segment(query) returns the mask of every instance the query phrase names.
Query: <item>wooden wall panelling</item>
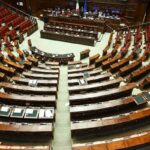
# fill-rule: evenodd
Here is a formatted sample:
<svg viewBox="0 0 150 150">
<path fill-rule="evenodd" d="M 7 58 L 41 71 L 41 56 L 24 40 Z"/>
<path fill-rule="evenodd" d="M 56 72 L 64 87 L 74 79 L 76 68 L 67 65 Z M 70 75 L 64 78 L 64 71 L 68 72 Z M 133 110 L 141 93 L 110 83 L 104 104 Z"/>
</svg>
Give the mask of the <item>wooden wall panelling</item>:
<svg viewBox="0 0 150 150">
<path fill-rule="evenodd" d="M 147 7 L 147 11 L 146 14 L 147 14 L 145 19 L 147 19 L 144 21 L 149 22 L 150 22 L 150 1 Z"/>
</svg>

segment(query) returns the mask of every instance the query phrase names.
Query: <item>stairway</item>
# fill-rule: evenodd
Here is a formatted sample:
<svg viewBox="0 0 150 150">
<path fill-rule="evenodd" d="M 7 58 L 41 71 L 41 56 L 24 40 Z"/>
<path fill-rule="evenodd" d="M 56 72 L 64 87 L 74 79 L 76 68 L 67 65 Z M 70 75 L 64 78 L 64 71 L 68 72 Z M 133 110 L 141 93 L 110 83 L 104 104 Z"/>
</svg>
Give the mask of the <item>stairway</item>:
<svg viewBox="0 0 150 150">
<path fill-rule="evenodd" d="M 54 140 L 52 142 L 52 150 L 71 150 L 72 148 L 71 132 L 70 125 L 70 118 L 69 101 L 68 84 L 68 73 L 67 75 L 68 70 L 67 66 L 60 66 L 59 86 L 58 87 L 58 96 L 56 104 L 56 111 L 55 118 L 54 131 L 53 136 L 54 134 Z"/>
</svg>

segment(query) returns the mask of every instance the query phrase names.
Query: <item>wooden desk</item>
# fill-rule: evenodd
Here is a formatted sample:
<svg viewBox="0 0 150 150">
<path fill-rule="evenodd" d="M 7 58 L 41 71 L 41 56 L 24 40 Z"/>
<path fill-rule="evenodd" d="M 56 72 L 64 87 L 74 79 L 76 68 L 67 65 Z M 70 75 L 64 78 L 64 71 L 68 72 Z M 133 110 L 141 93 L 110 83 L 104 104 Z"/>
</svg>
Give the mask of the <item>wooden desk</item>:
<svg viewBox="0 0 150 150">
<path fill-rule="evenodd" d="M 59 62 L 54 62 L 46 61 L 45 63 L 46 65 L 57 66 L 59 67 Z"/>
<path fill-rule="evenodd" d="M 108 53 L 108 54 L 100 58 L 95 61 L 95 66 L 96 68 L 101 66 L 103 61 L 105 61 L 109 58 L 111 57 L 111 53 Z"/>
<path fill-rule="evenodd" d="M 72 43 L 74 43 L 86 45 L 93 46 L 95 45 L 95 38 L 91 37 L 84 36 L 78 35 L 74 35 L 61 33 L 57 32 L 59 33 L 52 31 L 54 32 L 50 31 L 42 31 L 44 30 L 40 31 L 41 37 L 42 38 L 56 40 L 67 42 Z"/>
<path fill-rule="evenodd" d="M 69 64 L 67 65 L 78 65 L 82 63 L 81 61 L 71 61 L 67 63 Z"/>
<path fill-rule="evenodd" d="M 72 27 L 76 29 L 79 28 L 84 29 L 88 29 L 94 31 L 98 31 L 99 29 L 97 26 L 93 25 L 89 24 L 91 25 L 87 24 L 81 24 L 77 22 L 75 23 L 76 22 L 72 22 L 68 21 L 68 22 L 64 20 L 59 20 L 61 21 L 57 20 L 49 20 L 49 24 L 56 26 L 64 26 L 70 28 L 68 27 Z"/>
<path fill-rule="evenodd" d="M 56 86 L 57 88 L 58 84 L 58 81 L 56 80 L 49 80 L 37 79 L 37 86 Z M 16 81 L 14 82 L 20 84 L 28 85 L 31 79 L 27 78 L 23 78 L 15 76 L 11 78 L 12 81 Z"/>
<path fill-rule="evenodd" d="M 102 69 L 106 70 L 107 69 L 111 66 L 109 65 L 116 63 L 120 58 L 121 60 L 122 56 L 120 53 L 114 56 L 115 57 L 110 58 L 107 60 L 103 62 L 102 63 Z"/>
<path fill-rule="evenodd" d="M 50 70 L 48 69 L 59 70 L 59 66 L 55 66 L 47 64 L 48 65 L 44 64 L 40 64 L 36 67 L 40 68 Z M 47 62 L 46 61 L 46 63 L 47 63 Z"/>
<path fill-rule="evenodd" d="M 32 67 L 31 70 L 33 72 L 38 73 L 51 74 L 59 74 L 59 70 L 45 69 L 41 69 L 37 67 Z"/>
<path fill-rule="evenodd" d="M 53 74 L 46 74 L 38 73 L 26 72 L 21 73 L 26 77 L 30 78 L 41 79 L 57 79 L 58 81 L 59 75 Z"/>
<path fill-rule="evenodd" d="M 77 94 L 71 95 L 69 96 L 70 104 L 71 105 L 84 104 L 93 103 L 105 101 L 114 99 L 119 98 L 126 96 L 129 96 L 131 93 L 134 87 L 135 89 L 136 85 L 137 84 L 131 83 L 125 86 L 122 86 L 118 88 L 114 88 L 106 91 L 102 91 L 86 93 L 84 95 L 82 94 Z"/>
<path fill-rule="evenodd" d="M 88 68 L 82 68 L 81 67 L 80 72 L 82 69 L 82 72 L 76 73 L 74 73 L 68 74 L 68 79 L 81 78 L 83 78 L 84 72 L 83 70 L 87 70 Z M 91 76 L 100 75 L 100 73 L 103 71 L 100 69 L 96 69 L 94 70 L 92 69 L 92 71 L 84 71 L 89 73 L 88 74 Z M 90 67 L 89 68 L 93 68 L 92 66 Z M 74 71 L 78 71 L 76 70 L 78 69 L 74 70 Z M 70 69 L 70 71 L 71 71 L 71 70 Z"/>
<path fill-rule="evenodd" d="M 13 62 L 18 63 L 23 65 L 27 68 L 30 69 L 32 65 L 32 62 L 31 62 L 27 60 L 21 59 L 20 57 L 16 57 L 12 52 L 7 50 L 8 55 Z"/>
<path fill-rule="evenodd" d="M 5 61 L 3 62 L 7 64 L 11 67 L 13 67 L 17 70 L 22 72 L 24 69 L 24 65 L 18 64 L 8 59 L 4 59 L 3 61 Z"/>
<path fill-rule="evenodd" d="M 1 71 L 5 73 L 6 73 L 6 75 L 10 76 L 14 75 L 16 70 L 13 68 L 6 66 L 2 64 L 0 64 L 0 71 Z"/>
<path fill-rule="evenodd" d="M 75 120 L 80 120 L 78 119 L 83 118 L 83 120 L 86 120 L 88 118 L 93 118 L 90 116 L 94 116 L 98 114 L 98 113 L 101 114 L 108 112 L 109 113 L 116 111 L 117 108 L 118 110 L 118 111 L 125 108 L 131 107 L 136 105 L 134 101 L 134 98 L 132 97 L 126 97 L 128 98 L 124 98 L 113 100 L 107 101 L 102 103 L 98 103 L 92 104 L 70 106 L 70 108 L 71 118 Z"/>
<path fill-rule="evenodd" d="M 35 65 L 39 64 L 38 63 L 38 59 L 37 59 L 30 55 L 30 56 L 27 57 L 27 59 L 33 63 Z"/>
<path fill-rule="evenodd" d="M 89 65 L 91 65 L 95 64 L 95 62 L 100 56 L 99 52 L 98 54 L 95 55 L 90 57 L 89 60 Z"/>
<path fill-rule="evenodd" d="M 0 72 L 0 78 L 1 82 L 5 77 L 5 74 Z"/>
<path fill-rule="evenodd" d="M 35 150 L 50 150 L 50 147 L 48 146 L 36 146 L 22 145 L 17 144 L 19 145 L 16 144 L 12 144 L 14 145 L 10 144 L 11 145 L 2 143 L 0 146 L 0 150 L 32 150 L 30 149 Z"/>
<path fill-rule="evenodd" d="M 51 123 L 43 124 L 38 123 L 32 124 L 15 123 L 8 123 L 0 122 L 0 134 L 2 138 L 8 141 L 13 139 L 14 141 L 18 140 L 16 141 L 43 141 L 47 140 L 46 138 L 50 139 L 52 136 L 52 132 L 53 128 Z M 16 134 L 11 134 L 14 133 Z"/>
<path fill-rule="evenodd" d="M 107 54 L 107 53 L 110 47 L 108 44 L 103 50 L 103 52 L 102 56 L 108 55 Z"/>
<path fill-rule="evenodd" d="M 39 107 L 25 106 L 21 107 L 23 106 L 4 105 L 1 104 L 0 107 L 0 117 L 2 122 L 18 122 L 23 123 L 21 122 L 34 123 L 38 123 L 42 122 L 49 123 L 54 121 L 54 108 L 52 107 Z"/>
<path fill-rule="evenodd" d="M 83 68 L 88 67 L 88 64 L 86 63 L 81 63 L 79 64 L 73 65 L 69 65 L 68 68 L 70 70 L 75 69 L 79 69 Z"/>
<path fill-rule="evenodd" d="M 16 51 L 18 54 L 20 58 L 24 58 L 24 54 L 23 51 L 18 48 L 17 47 Z"/>
<path fill-rule="evenodd" d="M 73 145 L 73 150 L 87 150 L 91 149 L 100 150 L 98 149 L 103 150 L 112 150 L 129 148 L 137 146 L 138 149 L 138 146 L 141 146 L 150 142 L 150 132 L 148 129 L 147 131 L 143 131 L 134 133 L 133 134 L 122 137 L 111 139 L 110 140 L 98 141 L 94 143 L 78 144 Z"/>
<path fill-rule="evenodd" d="M 123 81 L 123 78 L 120 77 L 120 78 L 112 80 L 110 80 L 103 82 L 91 84 L 89 84 L 82 86 L 84 85 L 72 86 L 68 87 L 69 93 L 72 94 L 79 93 L 77 94 L 84 92 L 82 91 L 87 92 L 91 92 L 105 90 L 106 88 L 106 90 L 110 88 L 118 87 L 121 81 Z"/>
<path fill-rule="evenodd" d="M 14 94 L 0 93 L 0 99 L 1 99 L 0 101 L 4 103 L 13 104 L 18 104 L 22 106 L 23 104 L 23 106 L 27 104 L 30 104 L 36 106 L 43 105 L 41 106 L 45 105 L 50 106 L 55 106 L 56 96 L 50 95 L 52 96 L 48 96 L 34 95 L 24 94 L 18 95 L 20 94 Z"/>
<path fill-rule="evenodd" d="M 85 28 L 81 26 L 80 26 L 76 28 L 77 27 L 72 25 L 70 26 L 66 25 L 62 26 L 62 23 L 58 24 L 60 23 L 56 24 L 50 23 L 49 24 L 45 24 L 44 26 L 44 30 L 47 31 L 57 32 L 61 34 L 62 33 L 67 33 L 73 35 L 78 35 L 76 34 L 82 35 L 86 37 L 90 36 L 90 37 L 95 38 L 96 41 L 98 38 L 98 31 L 95 31 L 90 28 L 88 29 L 89 28 Z"/>
<path fill-rule="evenodd" d="M 142 81 L 139 85 L 141 89 L 149 88 L 150 86 L 150 77 L 148 77 Z"/>
<path fill-rule="evenodd" d="M 90 71 L 94 69 L 95 68 L 94 64 L 93 66 L 83 67 L 85 68 L 74 69 L 68 70 L 68 74 L 71 74 L 81 72 Z"/>
<path fill-rule="evenodd" d="M 129 74 L 133 71 L 139 68 L 142 64 L 142 60 L 140 59 L 141 60 L 136 60 L 136 61 L 132 63 L 127 66 L 125 66 L 119 69 L 118 75 L 122 76 L 123 77 Z"/>
<path fill-rule="evenodd" d="M 140 69 L 133 71 L 129 76 L 128 78 L 127 76 L 127 80 L 130 82 L 132 82 L 136 81 L 141 78 L 147 75 L 148 73 L 149 75 L 150 69 L 150 64 L 146 66 L 145 66 Z"/>
<path fill-rule="evenodd" d="M 57 54 L 47 53 L 38 49 L 35 47 L 31 47 L 31 49 L 32 53 L 36 56 L 34 57 L 38 57 L 40 60 L 45 62 L 46 61 L 48 61 L 49 63 L 46 62 L 46 66 L 47 65 L 56 66 L 58 67 L 59 64 L 68 64 L 69 61 L 73 61 L 75 56 L 74 55 L 73 53 L 63 54 Z"/>
<path fill-rule="evenodd" d="M 115 63 L 111 65 L 110 66 L 110 72 L 113 73 L 117 72 L 119 69 L 123 67 L 128 65 L 130 60 L 131 60 L 129 57 L 128 58 L 124 58 L 120 60 L 120 61 Z"/>
<path fill-rule="evenodd" d="M 95 29 L 97 27 L 99 31 L 103 32 L 104 30 L 105 25 L 105 21 L 101 20 L 95 20 L 83 19 L 79 18 L 81 19 L 77 19 L 72 17 L 70 18 L 71 17 L 67 18 L 69 17 L 63 17 L 59 16 L 61 17 L 57 16 L 59 17 L 52 16 L 48 16 L 50 22 L 51 20 L 54 21 L 58 21 L 63 23 L 64 21 L 65 24 L 68 23 L 79 25 L 93 27 L 94 25 Z"/>
<path fill-rule="evenodd" d="M 115 130 L 116 131 L 121 129 L 122 127 L 127 128 L 128 128 L 127 124 L 132 122 L 139 121 L 139 122 L 144 119 L 149 118 L 150 114 L 150 107 L 145 107 L 147 108 L 143 108 L 136 111 L 132 111 L 132 113 L 127 113 L 120 115 L 109 117 L 102 118 L 93 120 L 88 120 L 76 122 L 72 122 L 71 125 L 72 135 L 75 136 L 86 136 L 88 132 L 88 135 L 93 133 L 94 132 L 100 135 L 105 135 L 111 133 L 111 129 Z M 131 146 L 130 144 L 129 148 Z M 110 129 L 109 131 L 107 130 Z"/>
<path fill-rule="evenodd" d="M 80 60 L 84 59 L 85 58 L 89 57 L 90 49 L 86 49 L 86 50 L 80 52 Z"/>
<path fill-rule="evenodd" d="M 47 95 L 54 94 L 56 97 L 57 93 L 57 88 L 55 87 L 33 87 L 26 85 L 19 85 L 6 82 L 0 82 L 0 87 L 5 89 L 5 91 L 9 93 L 9 92 L 22 93 L 35 94 L 40 95 L 38 94 L 42 95 L 47 94 Z"/>
<path fill-rule="evenodd" d="M 103 74 L 99 75 L 99 74 L 95 76 L 92 76 L 86 79 L 88 84 L 100 82 L 108 80 L 112 74 L 110 73 L 107 73 Z M 79 85 L 79 79 L 69 79 L 68 81 L 68 85 L 71 86 L 75 85 Z M 80 78 L 83 78 L 83 74 L 82 73 Z"/>
</svg>

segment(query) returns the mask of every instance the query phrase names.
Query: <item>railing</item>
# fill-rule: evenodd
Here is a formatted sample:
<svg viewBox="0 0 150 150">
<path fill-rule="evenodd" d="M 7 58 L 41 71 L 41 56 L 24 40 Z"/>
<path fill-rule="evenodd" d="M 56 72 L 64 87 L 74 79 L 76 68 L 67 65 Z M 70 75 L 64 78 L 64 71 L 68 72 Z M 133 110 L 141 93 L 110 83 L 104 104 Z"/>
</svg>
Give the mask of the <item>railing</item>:
<svg viewBox="0 0 150 150">
<path fill-rule="evenodd" d="M 25 12 L 20 10 L 15 7 L 14 7 L 7 3 L 2 0 L 0 0 L 0 5 L 4 5 L 3 6 L 8 8 L 15 12 L 20 14 L 30 19 L 33 23 L 37 23 L 36 19 L 30 15 Z"/>
<path fill-rule="evenodd" d="M 148 23 L 140 23 L 136 25 L 128 26 L 118 29 L 121 30 L 126 30 L 130 28 L 131 29 L 138 28 L 136 27 L 140 27 L 143 26 L 141 27 L 149 26 L 150 24 L 150 22 L 146 22 Z"/>
</svg>

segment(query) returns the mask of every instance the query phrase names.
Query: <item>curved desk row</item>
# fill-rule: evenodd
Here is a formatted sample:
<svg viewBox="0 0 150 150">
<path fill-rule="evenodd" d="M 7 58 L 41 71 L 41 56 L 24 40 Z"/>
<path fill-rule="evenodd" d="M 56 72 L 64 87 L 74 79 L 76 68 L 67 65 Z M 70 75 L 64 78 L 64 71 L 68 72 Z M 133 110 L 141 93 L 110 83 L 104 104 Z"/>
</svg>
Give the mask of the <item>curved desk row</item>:
<svg viewBox="0 0 150 150">
<path fill-rule="evenodd" d="M 69 93 L 72 94 L 86 92 L 91 92 L 96 91 L 94 92 L 103 90 L 107 89 L 106 90 L 111 88 L 118 87 L 121 81 L 122 83 L 123 79 L 124 78 L 120 77 L 117 79 L 109 80 L 107 81 L 98 83 L 98 82 L 96 83 L 84 85 L 72 86 L 68 87 Z"/>
<path fill-rule="evenodd" d="M 28 105 L 35 106 L 55 106 L 56 100 L 56 96 L 52 95 L 48 96 L 37 95 L 21 94 L 22 95 L 16 94 L 0 93 L 0 101 L 5 104 L 12 104 L 12 105 L 14 104 L 22 106 Z"/>
<path fill-rule="evenodd" d="M 25 146 L 21 145 L 16 145 L 18 144 L 11 145 L 5 144 L 1 144 L 0 146 L 0 150 L 51 150 L 49 146 L 33 146 L 23 145 Z"/>
<path fill-rule="evenodd" d="M 88 77 L 87 79 L 86 77 L 86 80 L 88 84 L 100 82 L 105 81 L 110 79 L 108 78 L 110 78 L 112 74 L 110 73 L 108 73 L 100 74 L 99 70 L 97 73 L 97 70 L 91 72 L 91 74 L 89 73 L 91 75 L 94 75 L 92 73 L 96 73 L 97 74 L 98 73 L 98 75 Z M 68 81 L 68 85 L 71 86 L 79 85 L 79 80 L 81 77 L 81 79 L 84 78 L 84 74 L 82 73 L 78 74 L 74 74 L 77 75 L 73 77 L 79 78 L 79 79 L 69 79 Z M 68 76 L 70 77 L 69 74 Z"/>
<path fill-rule="evenodd" d="M 55 70 L 59 70 L 60 66 L 59 68 L 59 65 L 53 65 L 57 62 L 46 62 L 42 64 L 40 62 L 37 67 L 37 68 L 44 69 L 50 70 L 49 69 Z"/>
<path fill-rule="evenodd" d="M 150 73 L 150 64 L 149 64 L 145 66 L 140 69 L 133 71 L 127 78 L 128 81 L 131 82 L 137 81 L 138 79 L 142 78 Z"/>
<path fill-rule="evenodd" d="M 137 125 L 138 123 L 139 122 L 144 124 L 144 119 L 149 119 L 150 115 L 150 107 L 146 107 L 135 111 L 129 112 L 131 113 L 126 113 L 114 116 L 97 119 L 92 120 L 78 121 L 72 122 L 71 125 L 72 135 L 75 136 L 86 136 L 87 132 L 89 134 L 94 134 L 96 133 L 100 135 L 104 135 L 109 134 L 112 132 L 117 132 L 117 130 L 121 130 L 123 128 L 128 128 L 128 125 L 130 128 L 130 125 L 134 126 L 133 129 L 135 126 L 135 121 Z"/>
<path fill-rule="evenodd" d="M 8 92 L 22 93 L 35 94 L 40 95 L 38 94 L 45 95 L 43 94 L 47 95 L 51 95 L 51 94 L 56 96 L 57 94 L 57 88 L 55 87 L 41 87 L 35 86 L 36 83 L 32 85 L 34 86 L 26 85 L 19 85 L 12 83 L 14 84 L 7 82 L 0 82 L 0 88 L 4 88 L 5 91 Z"/>
<path fill-rule="evenodd" d="M 130 84 L 116 88 L 111 89 L 103 91 L 92 92 L 83 94 L 74 94 L 69 96 L 70 104 L 71 105 L 84 104 L 93 103 L 105 101 L 114 99 L 121 98 L 127 96 L 129 96 L 132 92 L 133 88 L 136 88 L 136 84 L 132 83 L 130 83 Z"/>
<path fill-rule="evenodd" d="M 15 69 L 11 67 L 6 66 L 2 64 L 0 64 L 0 71 L 6 74 L 6 75 L 11 76 L 15 74 L 16 73 L 16 69 Z"/>
<path fill-rule="evenodd" d="M 100 69 L 94 69 L 96 70 L 92 69 L 90 68 L 92 67 L 85 67 L 87 68 L 83 68 L 79 69 L 79 72 L 75 73 L 68 74 L 68 78 L 69 80 L 72 79 L 79 78 L 83 78 L 83 76 L 88 75 L 86 76 L 91 76 L 100 75 L 101 72 L 102 74 L 102 70 Z M 78 69 L 73 70 L 75 69 L 72 70 L 77 71 Z"/>
<path fill-rule="evenodd" d="M 70 61 L 73 61 L 75 56 L 74 55 L 73 53 L 63 54 L 57 54 L 47 53 L 38 49 L 35 47 L 31 47 L 31 50 L 34 55 L 38 57 L 41 57 L 41 60 L 48 61 L 46 60 L 52 61 L 48 64 L 51 65 L 55 65 L 55 64 L 51 62 L 55 62 L 61 64 L 66 64 Z M 46 64 L 47 66 L 47 63 Z"/>
<path fill-rule="evenodd" d="M 72 119 L 76 119 L 77 120 L 81 118 L 86 119 L 86 117 L 93 116 L 94 114 L 94 117 L 98 115 L 100 115 L 104 114 L 108 112 L 110 114 L 111 112 L 115 112 L 119 110 L 119 111 L 123 109 L 123 111 L 126 107 L 128 110 L 131 109 L 136 106 L 142 104 L 142 106 L 148 102 L 146 101 L 150 101 L 150 94 L 148 93 L 143 93 L 135 96 L 127 97 L 114 100 L 106 101 L 107 102 L 102 102 L 94 104 L 78 105 L 72 106 L 70 107 L 70 111 Z M 137 103 L 138 101 L 138 105 Z"/>
<path fill-rule="evenodd" d="M 1 105 L 0 108 L 0 115 L 1 121 L 10 122 L 50 122 L 54 120 L 54 108 L 52 107 L 30 107 L 32 106 L 28 107 L 14 106 L 10 105 L 12 106 L 6 105 Z"/>
<path fill-rule="evenodd" d="M 88 67 L 74 69 L 68 70 L 68 74 L 78 73 L 87 71 L 91 71 L 96 68 L 95 67 L 94 65 L 91 66 L 86 66 Z"/>
<path fill-rule="evenodd" d="M 12 122 L 8 123 L 0 122 L 0 139 L 9 141 L 15 141 L 19 142 L 24 141 L 22 142 L 28 141 L 32 142 L 39 141 L 48 141 L 52 137 L 52 133 L 53 129 L 52 123 L 16 123 Z"/>
<path fill-rule="evenodd" d="M 3 62 L 9 65 L 7 66 L 13 67 L 17 70 L 22 72 L 24 69 L 24 65 L 22 65 L 18 63 L 16 63 L 6 58 L 7 59 L 2 60 L 5 61 Z"/>
<path fill-rule="evenodd" d="M 74 28 L 77 26 L 72 27 L 74 26 L 70 26 L 70 27 L 66 25 L 67 26 L 62 26 L 62 24 L 55 25 L 54 23 L 54 25 L 50 23 L 44 25 L 44 30 L 47 31 L 53 31 L 61 33 L 68 33 L 77 34 L 81 35 L 79 34 L 83 35 L 82 34 L 87 36 L 87 35 L 92 37 L 96 39 L 98 38 L 98 33 L 97 31 L 89 30 L 86 28 Z"/>
<path fill-rule="evenodd" d="M 26 72 L 23 72 L 22 75 L 28 78 L 42 79 L 54 79 L 58 80 L 59 76 L 58 74 L 52 74 L 38 73 L 33 73 L 30 71 Z"/>
<path fill-rule="evenodd" d="M 50 80 L 40 79 L 36 79 L 37 85 L 38 86 L 53 86 L 57 87 L 58 85 L 58 80 L 54 79 Z M 32 79 L 27 78 L 23 78 L 16 76 L 15 76 L 11 78 L 11 81 L 13 81 L 18 84 L 29 85 L 29 84 Z"/>
<path fill-rule="evenodd" d="M 109 140 L 101 141 L 92 143 L 80 144 L 73 145 L 73 150 L 91 150 L 89 149 L 94 150 L 112 150 L 123 149 L 127 149 L 133 147 L 139 148 L 137 147 L 140 146 L 144 146 L 146 144 L 150 143 L 150 131 L 140 131 L 142 132 L 135 133 L 131 135 L 126 136 L 118 138 L 116 138 Z"/>
<path fill-rule="evenodd" d="M 59 74 L 59 68 L 58 70 L 54 70 L 50 68 L 51 69 L 46 68 L 48 69 L 37 68 L 39 67 L 32 67 L 31 70 L 32 72 L 39 73 L 52 74 Z"/>
</svg>

